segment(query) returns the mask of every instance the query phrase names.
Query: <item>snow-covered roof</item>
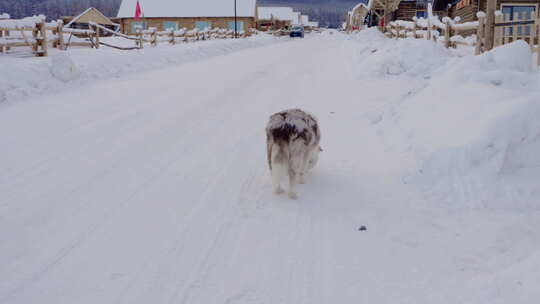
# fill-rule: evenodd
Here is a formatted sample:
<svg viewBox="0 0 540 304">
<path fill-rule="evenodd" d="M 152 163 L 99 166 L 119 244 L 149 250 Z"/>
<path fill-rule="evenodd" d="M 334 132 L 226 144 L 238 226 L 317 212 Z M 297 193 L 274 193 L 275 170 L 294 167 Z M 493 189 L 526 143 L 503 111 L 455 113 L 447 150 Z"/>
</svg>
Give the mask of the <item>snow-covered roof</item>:
<svg viewBox="0 0 540 304">
<path fill-rule="evenodd" d="M 275 19 L 283 21 L 293 21 L 294 17 L 293 14 L 294 16 L 293 8 L 289 7 L 258 7 L 258 19 L 263 20 L 268 20 Z"/>
<path fill-rule="evenodd" d="M 139 0 L 140 5 L 143 12 L 144 17 L 230 17 L 234 16 L 234 2 L 222 0 Z M 236 0 L 237 8 L 237 16 L 242 17 L 254 17 L 256 10 L 256 0 Z M 137 0 L 123 0 L 118 13 L 118 17 L 127 18 L 134 17 L 136 8 Z"/>
<path fill-rule="evenodd" d="M 1 15 L 0 13 L 0 19 L 10 19 L 10 15 L 6 13 L 2 13 Z"/>
<path fill-rule="evenodd" d="M 92 7 L 90 7 L 79 15 L 73 18 L 69 23 L 64 26 L 66 27 L 70 27 L 73 23 L 77 23 L 84 16 L 92 12 L 94 13 L 97 19 L 102 19 L 100 20 L 90 20 L 95 18 L 89 17 L 88 20 L 84 20 L 83 22 L 93 21 L 99 24 L 106 24 L 111 25 L 113 24 L 111 20 L 100 12 L 100 11 Z"/>
</svg>

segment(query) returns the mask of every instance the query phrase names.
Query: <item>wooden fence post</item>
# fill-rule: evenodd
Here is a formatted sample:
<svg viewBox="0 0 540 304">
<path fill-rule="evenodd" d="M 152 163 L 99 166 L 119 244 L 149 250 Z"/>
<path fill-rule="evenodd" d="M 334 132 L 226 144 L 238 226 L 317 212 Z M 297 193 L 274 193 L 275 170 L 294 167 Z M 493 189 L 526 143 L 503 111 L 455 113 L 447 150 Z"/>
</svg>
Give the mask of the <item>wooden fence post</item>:
<svg viewBox="0 0 540 304">
<path fill-rule="evenodd" d="M 152 29 L 151 38 L 152 43 L 151 41 L 151 43 L 153 47 L 156 47 L 157 45 L 157 29 L 155 28 Z"/>
<path fill-rule="evenodd" d="M 540 65 L 540 18 L 538 19 L 536 19 L 534 26 L 534 28 L 533 28 L 536 34 L 537 52 L 537 63 L 539 67 Z M 533 44 L 534 46 L 534 42 L 533 40 Z"/>
<path fill-rule="evenodd" d="M 100 30 L 97 24 L 95 26 L 94 24 L 95 36 L 95 48 L 98 49 L 99 49 L 100 45 Z"/>
<path fill-rule="evenodd" d="M 515 42 L 517 40 L 518 36 L 518 28 L 519 26 L 514 24 L 512 27 L 512 42 Z M 518 13 L 516 12 L 514 12 L 514 16 L 513 20 L 519 20 L 518 17 Z"/>
<path fill-rule="evenodd" d="M 32 31 L 32 37 L 34 41 L 32 44 L 32 51 L 37 57 L 38 47 L 38 37 L 39 31 L 36 24 L 34 27 Z"/>
<path fill-rule="evenodd" d="M 488 51 L 492 49 L 494 45 L 494 25 L 495 11 L 497 0 L 487 0 L 486 16 L 485 33 L 484 31 L 485 37 L 485 50 Z"/>
<path fill-rule="evenodd" d="M 57 33 L 58 37 L 57 48 L 60 50 L 65 50 L 64 35 L 63 31 L 63 27 L 64 25 L 62 20 L 58 20 L 58 24 Z"/>
<path fill-rule="evenodd" d="M 3 36 L 4 34 L 4 31 L 0 29 L 0 41 Z M 3 53 L 4 52 L 4 48 L 1 44 L 0 46 L 0 53 Z"/>
<path fill-rule="evenodd" d="M 4 35 L 6 38 L 10 36 L 10 32 L 11 31 L 7 30 L 5 32 L 4 30 Z M 6 46 L 5 50 L 8 51 L 12 50 L 11 49 L 11 48 L 10 46 Z"/>
<path fill-rule="evenodd" d="M 494 34 L 494 47 L 499 46 L 503 44 L 504 30 L 505 28 L 501 26 L 496 26 L 497 23 L 502 23 L 503 21 L 503 15 L 500 11 L 496 11 L 495 14 Z"/>
<path fill-rule="evenodd" d="M 413 28 L 412 30 L 413 34 L 413 38 L 415 39 L 417 38 L 416 34 L 417 28 L 416 20 L 417 21 L 416 17 L 413 17 Z"/>
<path fill-rule="evenodd" d="M 536 30 L 536 21 L 535 19 L 535 23 L 531 25 L 530 26 L 529 44 L 531 47 L 531 51 L 535 52 L 534 51 L 535 42 Z"/>
<path fill-rule="evenodd" d="M 139 49 L 143 49 L 144 45 L 143 47 L 143 34 L 141 29 L 139 28 L 137 28 L 136 31 L 136 35 L 138 39 L 137 42 L 138 45 L 137 45 Z"/>
<path fill-rule="evenodd" d="M 174 30 L 172 28 L 168 30 L 170 30 L 170 43 L 173 45 L 175 45 L 176 41 L 175 40 Z"/>
<path fill-rule="evenodd" d="M 484 38 L 485 20 L 485 14 L 481 13 L 483 14 L 477 14 L 479 25 L 478 24 L 477 35 L 477 40 L 475 50 L 475 54 L 478 55 L 482 53 L 483 51 Z"/>
<path fill-rule="evenodd" d="M 39 40 L 38 38 L 37 43 L 38 49 L 37 56 L 44 57 L 48 56 L 47 36 L 47 31 L 45 21 L 43 21 L 39 23 L 38 22 L 37 26 L 39 33 Z"/>
<path fill-rule="evenodd" d="M 44 20 L 41 24 L 41 28 L 42 46 L 42 53 L 44 57 L 48 56 L 48 46 L 47 31 L 46 24 Z"/>
<path fill-rule="evenodd" d="M 445 37 L 445 47 L 448 48 L 451 46 L 451 42 L 450 40 L 451 32 L 450 34 L 451 28 L 450 19 L 447 17 L 445 21 L 445 31 L 444 29 Z"/>
<path fill-rule="evenodd" d="M 428 17 L 427 24 L 427 34 L 426 38 L 427 40 L 431 40 L 431 21 Z"/>
</svg>

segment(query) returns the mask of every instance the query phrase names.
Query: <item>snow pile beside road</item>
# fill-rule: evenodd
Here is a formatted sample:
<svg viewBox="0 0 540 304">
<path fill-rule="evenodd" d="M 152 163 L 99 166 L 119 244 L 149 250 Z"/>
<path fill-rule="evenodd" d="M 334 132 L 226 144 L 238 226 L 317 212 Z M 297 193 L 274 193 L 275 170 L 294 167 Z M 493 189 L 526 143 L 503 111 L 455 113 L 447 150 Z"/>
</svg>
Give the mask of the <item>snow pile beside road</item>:
<svg viewBox="0 0 540 304">
<path fill-rule="evenodd" d="M 51 56 L 44 58 L 20 58 L 9 55 L 0 56 L 0 65 L 3 71 L 10 71 L 0 75 L 0 101 L 11 101 L 60 90 L 70 86 L 82 85 L 92 80 L 98 80 L 135 74 L 142 72 L 195 61 L 215 56 L 223 55 L 244 49 L 264 46 L 286 40 L 262 34 L 250 38 L 234 40 L 217 40 L 203 41 L 195 43 L 171 45 L 161 45 L 155 48 L 150 47 L 140 50 L 124 51 L 102 47 L 98 50 L 87 48 L 72 48 L 65 52 L 60 52 L 54 49 L 50 50 Z M 107 42 L 115 43 L 111 39 L 107 37 Z M 119 40 L 120 44 L 126 40 Z"/>
<path fill-rule="evenodd" d="M 56 78 L 62 81 L 66 82 L 77 79 L 79 77 L 79 73 L 75 64 L 69 56 L 65 53 L 59 53 L 51 56 L 51 74 Z"/>
<path fill-rule="evenodd" d="M 441 199 L 449 202 L 464 201 L 476 204 L 491 204 L 496 197 L 504 204 L 504 199 L 493 185 L 507 184 L 521 175 L 540 177 L 540 93 L 540 71 L 532 65 L 532 56 L 529 46 L 521 41 L 500 47 L 480 56 L 458 56 L 459 52 L 454 52 L 428 41 L 411 39 L 395 40 L 385 39 L 369 47 L 378 50 L 370 54 L 365 52 L 362 61 L 363 77 L 384 77 L 392 84 L 387 90 L 398 91 L 400 97 L 385 105 L 378 127 L 391 147 L 411 153 L 418 163 L 417 172 L 410 178 L 432 189 L 444 189 Z M 455 196 L 457 186 L 463 190 L 462 185 L 451 186 L 457 180 L 467 182 L 470 189 Z M 533 182 L 527 185 L 529 193 L 539 190 Z M 376 34 L 367 32 L 365 36 L 372 36 Z M 522 208 L 540 208 L 528 205 Z M 357 40 L 362 41 L 364 37 L 358 36 Z"/>
<path fill-rule="evenodd" d="M 384 77 L 388 75 L 395 76 L 401 75 L 417 77 L 418 76 L 422 77 L 428 74 L 436 67 L 443 65 L 448 59 L 449 51 L 429 41 L 421 39 L 405 39 L 396 44 L 395 41 L 389 40 L 380 33 L 369 30 L 360 33 L 358 38 L 365 40 L 367 39 L 378 42 L 371 45 L 370 48 L 371 55 L 365 58 L 366 62 L 362 62 L 363 69 L 362 72 L 363 76 L 373 76 Z"/>
</svg>

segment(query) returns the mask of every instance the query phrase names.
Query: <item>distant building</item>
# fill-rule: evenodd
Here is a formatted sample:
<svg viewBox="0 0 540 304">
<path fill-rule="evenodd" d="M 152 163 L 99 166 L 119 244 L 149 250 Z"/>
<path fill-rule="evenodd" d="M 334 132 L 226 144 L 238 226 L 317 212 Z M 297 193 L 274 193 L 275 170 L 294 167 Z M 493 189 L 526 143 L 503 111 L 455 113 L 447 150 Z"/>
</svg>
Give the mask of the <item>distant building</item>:
<svg viewBox="0 0 540 304">
<path fill-rule="evenodd" d="M 65 27 L 77 29 L 89 29 L 90 27 L 89 23 L 92 22 L 99 24 L 102 26 L 115 31 L 119 28 L 119 24 L 115 24 L 111 19 L 107 17 L 95 8 L 91 7 L 86 10 L 79 15 L 74 17 L 62 17 Z M 108 33 L 102 30 L 100 30 L 101 35 L 107 35 Z"/>
<path fill-rule="evenodd" d="M 304 26 L 307 26 L 309 28 L 319 28 L 319 22 L 309 21 L 311 22 L 309 22 Z"/>
<path fill-rule="evenodd" d="M 257 27 L 259 30 L 280 29 L 287 28 L 291 26 L 295 17 L 295 14 L 292 7 L 258 7 L 257 12 Z"/>
<path fill-rule="evenodd" d="M 293 12 L 293 16 L 292 25 L 300 25 L 302 24 L 301 17 L 301 13 L 299 12 Z"/>
<path fill-rule="evenodd" d="M 134 18 L 137 2 L 137 0 L 122 0 L 118 16 L 115 20 L 121 24 L 122 32 L 126 34 L 134 34 L 137 28 L 147 28 L 152 27 L 156 28 L 160 31 L 171 29 L 177 30 L 181 28 L 194 29 L 218 28 L 235 29 L 235 25 L 234 18 L 235 14 L 234 7 L 234 2 L 222 0 L 139 0 L 143 13 L 143 17 L 138 21 Z M 237 22 L 236 27 L 238 31 L 248 33 L 250 28 L 256 28 L 256 22 L 257 0 L 236 0 L 237 6 Z"/>
</svg>

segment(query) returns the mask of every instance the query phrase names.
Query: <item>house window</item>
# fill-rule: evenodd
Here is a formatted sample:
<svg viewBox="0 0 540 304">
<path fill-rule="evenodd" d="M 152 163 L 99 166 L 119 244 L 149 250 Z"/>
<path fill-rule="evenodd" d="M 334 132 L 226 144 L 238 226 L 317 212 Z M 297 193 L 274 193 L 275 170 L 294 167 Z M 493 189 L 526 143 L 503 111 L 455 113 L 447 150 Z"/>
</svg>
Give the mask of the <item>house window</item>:
<svg viewBox="0 0 540 304">
<path fill-rule="evenodd" d="M 211 29 L 212 27 L 212 22 L 210 21 L 197 21 L 196 23 L 196 27 L 198 30 L 202 30 Z"/>
<path fill-rule="evenodd" d="M 175 31 L 178 30 L 178 23 L 173 21 L 164 21 L 163 26 L 163 28 L 165 31 L 171 29 Z"/>
<path fill-rule="evenodd" d="M 136 21 L 138 22 L 131 22 L 131 31 L 132 33 L 136 33 L 137 29 L 146 29 L 147 24 L 146 23 L 141 21 Z"/>
<path fill-rule="evenodd" d="M 427 14 L 426 15 L 426 11 L 417 11 L 416 13 L 416 17 L 419 18 L 426 18 Z"/>
<path fill-rule="evenodd" d="M 502 12 L 504 17 L 504 21 L 519 21 L 534 20 L 536 17 L 536 6 L 532 5 L 514 5 L 502 4 Z M 517 36 L 530 36 L 532 28 L 530 25 L 517 26 Z M 514 36 L 513 27 L 504 27 L 504 36 Z"/>
<path fill-rule="evenodd" d="M 244 30 L 244 22 L 242 21 L 237 21 L 236 23 L 237 27 L 236 27 L 238 32 L 243 32 Z M 234 21 L 230 21 L 229 24 L 229 29 L 233 30 L 234 32 L 235 28 L 235 23 Z"/>
</svg>

